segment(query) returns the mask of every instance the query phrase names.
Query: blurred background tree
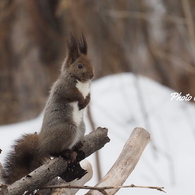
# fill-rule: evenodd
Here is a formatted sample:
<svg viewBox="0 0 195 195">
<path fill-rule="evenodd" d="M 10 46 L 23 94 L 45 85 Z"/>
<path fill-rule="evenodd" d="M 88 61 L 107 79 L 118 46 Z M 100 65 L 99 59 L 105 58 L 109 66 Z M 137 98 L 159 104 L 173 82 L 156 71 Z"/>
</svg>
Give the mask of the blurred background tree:
<svg viewBox="0 0 195 195">
<path fill-rule="evenodd" d="M 195 97 L 194 81 L 195 82 L 195 14 L 192 9 L 195 5 L 195 1 L 189 0 L 174 0 L 170 1 L 156 0 L 127 0 L 116 1 L 110 0 L 82 0 L 78 1 L 62 0 L 0 0 L 0 100 L 1 104 L 0 109 L 0 124 L 7 124 L 30 119 L 37 116 L 43 109 L 50 87 L 57 77 L 59 73 L 61 64 L 65 56 L 65 40 L 69 32 L 75 33 L 84 32 L 89 46 L 89 55 L 95 67 L 96 73 L 96 79 L 104 76 L 121 72 L 132 72 L 136 74 L 141 74 L 157 81 L 164 85 L 184 94 L 189 93 Z"/>
</svg>

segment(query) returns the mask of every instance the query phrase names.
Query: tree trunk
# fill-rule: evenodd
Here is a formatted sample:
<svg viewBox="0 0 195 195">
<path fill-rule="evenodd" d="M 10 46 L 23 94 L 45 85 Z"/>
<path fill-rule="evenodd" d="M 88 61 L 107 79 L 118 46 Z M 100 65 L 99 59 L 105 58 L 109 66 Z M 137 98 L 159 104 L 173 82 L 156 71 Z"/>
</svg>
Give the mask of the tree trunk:
<svg viewBox="0 0 195 195">
<path fill-rule="evenodd" d="M 195 61 L 193 48 L 195 47 L 194 13 L 192 9 L 194 1 L 186 0 L 180 2 L 176 0 L 171 1 L 153 0 L 146 1 L 142 0 L 137 1 L 131 0 L 127 1 L 123 0 L 119 1 L 101 0 L 97 1 L 85 0 L 80 1 L 56 0 L 0 0 L 0 93 L 1 91 L 0 100 L 1 104 L 0 109 L 0 124 L 11 123 L 32 118 L 39 114 L 42 110 L 51 85 L 56 78 L 65 54 L 65 44 L 66 32 L 79 33 L 83 32 L 86 36 L 89 48 L 89 55 L 95 67 L 96 78 L 121 72 L 133 72 L 137 74 L 141 74 L 151 78 L 183 94 L 191 93 L 189 95 L 195 96 L 194 84 L 195 80 Z"/>
<path fill-rule="evenodd" d="M 16 0 L 12 1 L 6 0 L 0 2 L 1 15 L 0 20 L 0 70 L 0 92 L 1 90 L 0 100 L 1 104 L 0 109 L 0 124 L 11 123 L 32 118 L 42 111 L 49 90 L 51 85 L 58 73 L 56 69 L 56 65 L 60 57 L 61 57 L 64 46 L 64 41 L 61 39 L 63 30 L 62 28 L 61 19 L 56 17 L 56 8 L 60 1 L 29 0 L 27 1 Z"/>
</svg>

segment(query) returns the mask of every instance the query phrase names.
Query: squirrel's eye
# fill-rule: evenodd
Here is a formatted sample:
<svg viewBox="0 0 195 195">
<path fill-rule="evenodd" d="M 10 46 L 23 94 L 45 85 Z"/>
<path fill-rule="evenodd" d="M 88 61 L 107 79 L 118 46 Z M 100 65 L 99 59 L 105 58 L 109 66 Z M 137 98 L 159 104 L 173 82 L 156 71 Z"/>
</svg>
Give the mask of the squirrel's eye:
<svg viewBox="0 0 195 195">
<path fill-rule="evenodd" d="M 82 64 L 78 64 L 78 68 L 81 69 L 83 68 L 83 65 Z"/>
</svg>

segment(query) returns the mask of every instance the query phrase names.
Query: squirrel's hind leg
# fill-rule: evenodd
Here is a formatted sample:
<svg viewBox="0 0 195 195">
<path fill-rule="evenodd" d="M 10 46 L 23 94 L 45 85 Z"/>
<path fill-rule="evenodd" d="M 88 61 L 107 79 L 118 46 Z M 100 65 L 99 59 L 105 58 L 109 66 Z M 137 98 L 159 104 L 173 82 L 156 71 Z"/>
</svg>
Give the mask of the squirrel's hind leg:
<svg viewBox="0 0 195 195">
<path fill-rule="evenodd" d="M 68 165 L 66 171 L 62 174 L 59 176 L 67 182 L 70 182 L 74 180 L 75 179 L 80 179 L 88 172 L 81 167 L 79 162 L 85 158 L 85 153 L 83 151 L 79 150 L 75 151 L 70 149 L 67 149 L 63 151 L 60 156 L 62 156 L 64 159 L 68 161 Z"/>
<path fill-rule="evenodd" d="M 66 149 L 62 151 L 59 155 L 59 156 L 63 157 L 66 161 L 71 162 L 73 162 L 77 160 L 77 152 L 71 149 Z"/>
</svg>

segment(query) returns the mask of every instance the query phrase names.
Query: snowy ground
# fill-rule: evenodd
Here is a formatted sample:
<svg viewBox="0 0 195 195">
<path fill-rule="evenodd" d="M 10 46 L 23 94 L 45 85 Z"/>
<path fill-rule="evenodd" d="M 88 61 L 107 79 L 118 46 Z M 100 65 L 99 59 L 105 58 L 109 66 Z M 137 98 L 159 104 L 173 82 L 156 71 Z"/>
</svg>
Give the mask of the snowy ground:
<svg viewBox="0 0 195 195">
<path fill-rule="evenodd" d="M 191 103 L 179 101 L 175 99 L 171 100 L 171 95 L 173 91 L 147 78 L 127 73 L 117 75 L 106 77 L 94 82 L 91 87 L 91 96 L 92 94 L 91 107 L 92 113 L 96 126 L 107 127 L 109 130 L 109 135 L 111 142 L 104 147 L 100 152 L 102 174 L 105 174 L 116 160 L 121 151 L 123 146 L 134 128 L 138 126 L 147 129 L 151 134 L 152 139 L 150 143 L 146 148 L 140 160 L 135 169 L 128 179 L 125 184 L 160 186 L 164 186 L 167 194 L 174 195 L 193 194 L 193 188 L 195 173 L 195 156 L 193 155 L 195 151 L 195 105 Z M 12 142 L 23 133 L 39 131 L 42 119 L 42 114 L 39 117 L 33 120 L 17 124 L 0 127 L 0 147 L 3 151 L 0 157 L 1 163 Z M 122 195 L 131 193 L 135 195 L 141 194 L 150 195 L 163 193 L 155 190 L 139 189 L 124 189 L 116 193 Z M 93 185 L 97 182 L 94 169 L 94 177 L 87 185 Z M 95 168 L 93 155 L 89 159 Z M 87 121 L 87 132 L 91 131 Z M 77 194 L 84 194 L 83 190 Z"/>
</svg>

